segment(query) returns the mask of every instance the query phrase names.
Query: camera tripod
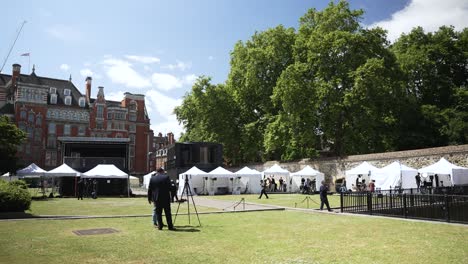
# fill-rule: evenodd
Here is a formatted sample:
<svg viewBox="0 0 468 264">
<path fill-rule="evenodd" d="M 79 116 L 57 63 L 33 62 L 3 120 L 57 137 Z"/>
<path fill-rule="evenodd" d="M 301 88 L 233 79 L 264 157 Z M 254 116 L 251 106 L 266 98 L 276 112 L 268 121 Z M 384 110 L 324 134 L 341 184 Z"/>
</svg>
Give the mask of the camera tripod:
<svg viewBox="0 0 468 264">
<path fill-rule="evenodd" d="M 201 227 L 201 224 L 196 206 L 193 198 L 193 194 L 190 187 L 188 177 L 192 175 L 185 175 L 184 185 L 177 209 L 174 219 L 174 225 L 179 211 L 180 205 L 184 200 L 183 198 L 185 194 L 187 205 L 187 212 L 189 224 L 190 224 L 190 197 L 192 202 L 200 227 Z"/>
</svg>

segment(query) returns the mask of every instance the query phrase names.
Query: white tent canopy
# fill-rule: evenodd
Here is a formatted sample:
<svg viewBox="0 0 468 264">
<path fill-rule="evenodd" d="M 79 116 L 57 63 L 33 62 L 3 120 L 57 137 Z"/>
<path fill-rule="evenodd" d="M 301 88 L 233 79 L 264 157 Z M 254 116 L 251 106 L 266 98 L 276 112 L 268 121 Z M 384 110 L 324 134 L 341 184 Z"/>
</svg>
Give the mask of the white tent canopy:
<svg viewBox="0 0 468 264">
<path fill-rule="evenodd" d="M 26 177 L 38 177 L 43 176 L 46 171 L 41 168 L 34 163 L 33 163 L 28 166 L 24 168 L 17 171 L 16 170 L 16 174 L 17 176 Z"/>
<path fill-rule="evenodd" d="M 112 164 L 99 164 L 92 169 L 82 174 L 82 178 L 111 178 L 124 179 L 128 179 L 128 174 L 122 171 Z"/>
<path fill-rule="evenodd" d="M 143 184 L 144 188 L 148 189 L 149 185 L 149 181 L 150 181 L 152 175 L 156 173 L 156 171 L 152 171 L 154 172 L 151 172 L 143 176 Z"/>
<path fill-rule="evenodd" d="M 234 183 L 234 178 L 236 178 L 236 177 L 234 173 L 223 168 L 219 166 L 215 169 L 211 171 L 206 175 L 208 178 L 207 188 L 209 195 L 213 195 L 217 193 L 221 193 L 232 192 L 232 190 L 238 186 L 236 185 L 239 185 Z M 237 186 L 235 187 L 233 188 L 233 184 Z M 239 176 L 239 180 L 240 182 L 240 178 Z M 237 179 L 236 179 L 236 183 L 237 183 Z M 232 179 L 232 183 L 230 183 L 231 181 Z"/>
<path fill-rule="evenodd" d="M 275 176 L 282 177 L 284 177 L 284 180 L 289 183 L 289 179 L 290 173 L 288 170 L 282 168 L 277 164 L 276 164 L 271 167 L 263 171 L 262 174 L 263 178 L 270 176 L 274 178 L 275 178 L 275 182 L 277 180 Z"/>
<path fill-rule="evenodd" d="M 62 176 L 69 177 L 73 177 L 80 176 L 81 174 L 81 173 L 68 166 L 68 165 L 64 163 L 58 167 L 47 172 L 45 172 L 45 175 L 48 176 L 55 176 L 59 177 Z"/>
<path fill-rule="evenodd" d="M 256 170 L 248 168 L 249 167 L 245 167 L 234 173 L 238 176 L 241 177 L 240 184 L 241 189 L 245 189 L 245 193 L 257 194 L 261 192 L 261 187 L 260 182 L 262 175 L 262 173 Z"/>
<path fill-rule="evenodd" d="M 205 184 L 204 177 L 208 177 L 206 175 L 207 173 L 199 169 L 195 166 L 192 167 L 192 168 L 187 171 L 183 173 L 179 174 L 179 180 L 178 195 L 181 195 L 185 184 L 185 179 L 188 179 L 188 182 L 191 189 L 191 193 L 194 195 L 204 193 L 206 192 L 206 188 Z"/>
<path fill-rule="evenodd" d="M 431 165 L 419 169 L 419 172 L 423 174 L 423 177 L 429 175 L 433 175 L 438 174 L 439 181 L 443 181 L 445 186 L 457 185 L 468 184 L 468 168 L 461 167 L 451 163 L 444 158 L 441 158 L 439 161 Z"/>
<path fill-rule="evenodd" d="M 324 174 L 312 168 L 308 165 L 299 171 L 294 173 L 291 173 L 291 177 L 292 179 L 291 183 L 290 191 L 295 192 L 300 190 L 301 180 L 302 178 L 307 179 L 316 180 L 316 185 L 315 187 L 317 190 L 321 183 L 325 178 L 324 179 Z"/>
<path fill-rule="evenodd" d="M 361 175 L 361 178 L 366 181 L 365 182 L 366 184 L 369 183 L 371 177 L 375 176 L 381 173 L 379 168 L 376 167 L 372 165 L 365 161 L 363 162 L 357 166 L 345 172 L 346 178 L 346 188 L 348 189 L 352 189 L 352 186 L 355 185 L 356 180 L 358 177 L 358 175 Z"/>
<path fill-rule="evenodd" d="M 380 174 L 375 174 L 371 175 L 371 179 L 375 181 L 375 187 L 383 190 L 387 190 L 399 186 L 404 189 L 417 188 L 415 178 L 418 172 L 416 169 L 407 166 L 396 161 L 380 169 Z"/>
</svg>

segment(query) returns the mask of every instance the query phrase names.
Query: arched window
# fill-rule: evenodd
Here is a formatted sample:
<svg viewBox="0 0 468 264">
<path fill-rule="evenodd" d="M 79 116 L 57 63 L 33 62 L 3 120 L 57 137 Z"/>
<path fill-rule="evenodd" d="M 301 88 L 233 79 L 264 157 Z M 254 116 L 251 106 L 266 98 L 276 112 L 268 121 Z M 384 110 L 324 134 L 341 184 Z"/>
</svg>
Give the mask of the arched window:
<svg viewBox="0 0 468 264">
<path fill-rule="evenodd" d="M 26 120 L 27 116 L 26 110 L 24 109 L 22 109 L 20 113 L 20 119 L 25 120 Z"/>
<path fill-rule="evenodd" d="M 35 117 L 33 112 L 30 112 L 28 115 L 28 122 L 32 124 L 34 124 L 34 117 Z"/>
<path fill-rule="evenodd" d="M 42 116 L 40 113 L 36 118 L 36 125 L 38 126 L 42 126 Z"/>
</svg>

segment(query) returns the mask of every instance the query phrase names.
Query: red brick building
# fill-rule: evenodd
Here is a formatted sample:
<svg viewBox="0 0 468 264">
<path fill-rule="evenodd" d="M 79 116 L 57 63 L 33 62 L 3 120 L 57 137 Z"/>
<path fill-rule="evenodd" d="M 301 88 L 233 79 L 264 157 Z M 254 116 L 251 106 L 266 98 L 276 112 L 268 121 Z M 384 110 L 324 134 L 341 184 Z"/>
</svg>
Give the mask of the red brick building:
<svg viewBox="0 0 468 264">
<path fill-rule="evenodd" d="M 85 171 L 101 163 L 114 164 L 120 168 L 135 175 L 141 175 L 147 173 L 150 169 L 150 156 L 153 138 L 153 132 L 150 128 L 150 120 L 146 111 L 144 95 L 126 93 L 121 101 L 115 101 L 105 100 L 104 87 L 98 87 L 96 98 L 91 98 L 92 90 L 92 78 L 87 76 L 83 94 L 71 81 L 37 76 L 34 67 L 30 75 L 21 74 L 21 68 L 20 64 L 14 64 L 12 74 L 0 74 L 0 114 L 9 116 L 11 121 L 27 133 L 27 139 L 18 149 L 18 155 L 25 166 L 33 162 L 45 169 L 49 169 L 59 166 L 64 162 L 78 170 Z"/>
<path fill-rule="evenodd" d="M 168 146 L 173 144 L 175 143 L 174 134 L 170 132 L 165 136 L 163 136 L 162 133 L 158 133 L 158 135 L 154 136 L 153 140 L 151 160 L 152 164 L 154 161 L 154 169 L 160 168 L 161 167 L 166 168 L 167 166 L 167 152 Z"/>
</svg>

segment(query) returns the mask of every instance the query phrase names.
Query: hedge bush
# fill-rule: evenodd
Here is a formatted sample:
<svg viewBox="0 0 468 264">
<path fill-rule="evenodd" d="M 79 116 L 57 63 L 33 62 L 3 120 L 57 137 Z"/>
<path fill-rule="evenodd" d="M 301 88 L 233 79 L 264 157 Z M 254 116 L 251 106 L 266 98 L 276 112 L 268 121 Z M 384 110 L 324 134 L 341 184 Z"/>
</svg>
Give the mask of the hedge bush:
<svg viewBox="0 0 468 264">
<path fill-rule="evenodd" d="M 6 182 L 0 181 L 0 212 L 23 212 L 29 209 L 31 204 L 31 196 L 27 188 L 26 183 L 22 181 L 18 181 Z"/>
</svg>

